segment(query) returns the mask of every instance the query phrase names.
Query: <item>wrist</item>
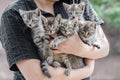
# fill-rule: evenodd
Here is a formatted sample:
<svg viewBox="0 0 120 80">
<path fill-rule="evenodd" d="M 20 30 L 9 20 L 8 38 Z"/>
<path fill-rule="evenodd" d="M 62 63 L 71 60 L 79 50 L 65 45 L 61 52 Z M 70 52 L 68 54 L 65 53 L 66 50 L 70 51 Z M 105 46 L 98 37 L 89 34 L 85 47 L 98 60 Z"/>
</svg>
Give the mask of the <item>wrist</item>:
<svg viewBox="0 0 120 80">
<path fill-rule="evenodd" d="M 95 64 L 95 60 L 90 59 L 86 59 L 85 64 L 86 62 L 86 67 L 90 69 L 92 72 L 94 70 Z"/>
<path fill-rule="evenodd" d="M 87 45 L 80 40 L 79 46 L 77 50 L 75 51 L 75 55 L 79 56 L 83 58 L 87 57 L 86 56 L 86 54 L 89 55 L 87 54 L 89 53 L 85 53 L 91 49 L 91 47 Z"/>
</svg>

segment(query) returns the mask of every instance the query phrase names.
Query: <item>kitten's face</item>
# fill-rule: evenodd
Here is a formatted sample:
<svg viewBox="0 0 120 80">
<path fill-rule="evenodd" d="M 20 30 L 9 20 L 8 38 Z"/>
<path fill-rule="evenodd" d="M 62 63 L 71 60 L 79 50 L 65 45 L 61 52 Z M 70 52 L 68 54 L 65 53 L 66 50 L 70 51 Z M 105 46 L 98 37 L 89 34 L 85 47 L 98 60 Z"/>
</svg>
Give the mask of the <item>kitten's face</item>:
<svg viewBox="0 0 120 80">
<path fill-rule="evenodd" d="M 79 18 L 81 18 L 84 12 L 85 6 L 85 2 L 81 2 L 80 4 L 74 4 L 68 5 L 70 4 L 63 3 L 63 5 L 70 19 Z"/>
<path fill-rule="evenodd" d="M 40 10 L 36 9 L 36 10 L 27 11 L 19 10 L 21 16 L 24 22 L 29 28 L 33 28 L 33 27 L 37 26 L 40 20 L 40 14 L 41 14 Z"/>
<path fill-rule="evenodd" d="M 65 34 L 65 36 L 74 34 L 75 26 L 73 21 L 72 20 L 62 19 L 61 18 L 61 22 L 60 31 L 61 31 L 64 36 Z"/>
<path fill-rule="evenodd" d="M 96 26 L 97 26 L 96 22 L 92 22 L 88 21 L 85 23 L 81 24 L 79 30 L 80 28 L 80 32 L 81 36 L 83 36 L 85 38 L 89 38 L 90 37 L 96 33 Z"/>
<path fill-rule="evenodd" d="M 46 34 L 52 35 L 52 34 L 56 33 L 59 29 L 59 21 L 61 17 L 61 16 L 58 15 L 58 16 L 54 18 L 55 17 L 50 17 L 46 18 L 43 16 L 41 17 L 43 24 Z"/>
</svg>

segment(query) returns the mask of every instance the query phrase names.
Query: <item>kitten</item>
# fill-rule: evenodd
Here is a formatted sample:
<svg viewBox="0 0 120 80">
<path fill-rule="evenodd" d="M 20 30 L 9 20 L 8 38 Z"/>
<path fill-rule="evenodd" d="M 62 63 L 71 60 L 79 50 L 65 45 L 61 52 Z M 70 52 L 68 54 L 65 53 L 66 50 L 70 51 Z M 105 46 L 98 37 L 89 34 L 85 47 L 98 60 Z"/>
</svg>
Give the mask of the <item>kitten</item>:
<svg viewBox="0 0 120 80">
<path fill-rule="evenodd" d="M 83 22 L 85 23 L 80 23 L 79 21 L 79 29 L 78 34 L 82 41 L 90 46 L 93 46 L 98 48 L 99 50 L 100 48 L 100 43 L 98 37 L 97 24 L 96 22 L 88 21 Z"/>
<path fill-rule="evenodd" d="M 38 52 L 41 60 L 41 67 L 43 71 L 43 72 L 46 76 L 50 78 L 51 76 L 48 70 L 47 65 L 46 56 L 51 56 L 53 54 L 49 48 L 48 45 L 50 39 L 50 35 L 55 33 L 56 32 L 58 28 L 56 28 L 58 23 L 57 24 L 58 20 L 57 22 L 57 17 L 55 18 L 51 17 L 48 19 L 41 15 L 41 13 L 40 9 L 37 8 L 36 10 L 32 10 L 28 11 L 19 10 L 19 12 L 25 24 L 30 28 L 31 28 L 32 32 L 32 34 L 33 40 L 35 44 L 38 48 Z"/>
<path fill-rule="evenodd" d="M 51 17 L 46 18 L 42 16 L 41 18 L 42 20 L 43 25 L 45 32 L 46 36 L 49 37 L 49 41 L 48 39 L 49 42 L 52 38 L 52 35 L 56 34 L 59 30 L 60 18 L 61 16 L 58 14 L 55 18 Z M 45 56 L 48 63 L 50 65 L 54 66 L 54 63 L 56 66 L 56 63 L 59 67 L 60 64 L 52 60 L 55 60 L 53 58 L 53 54 L 49 55 L 46 54 Z M 47 45 L 51 44 L 52 40 L 51 42 Z"/>
<path fill-rule="evenodd" d="M 63 5 L 67 14 L 68 14 L 69 19 L 72 19 L 70 20 L 75 19 L 84 20 L 83 13 L 84 15 L 85 3 L 86 2 L 82 2 L 78 4 L 74 4 L 76 3 L 70 5 L 65 3 L 63 3 Z"/>
</svg>

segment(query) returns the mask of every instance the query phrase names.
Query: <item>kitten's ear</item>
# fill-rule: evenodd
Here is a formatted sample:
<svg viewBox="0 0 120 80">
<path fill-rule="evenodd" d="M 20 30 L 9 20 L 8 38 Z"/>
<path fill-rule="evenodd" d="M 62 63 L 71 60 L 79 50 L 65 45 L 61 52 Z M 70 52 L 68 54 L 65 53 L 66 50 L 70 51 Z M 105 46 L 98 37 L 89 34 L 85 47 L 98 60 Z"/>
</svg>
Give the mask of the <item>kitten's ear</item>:
<svg viewBox="0 0 120 80">
<path fill-rule="evenodd" d="M 25 11 L 20 9 L 19 10 L 19 14 L 22 15 L 23 15 Z"/>
<path fill-rule="evenodd" d="M 92 22 L 91 27 L 92 25 L 95 29 L 97 27 L 97 23 L 96 22 Z"/>
<path fill-rule="evenodd" d="M 85 9 L 85 2 L 81 2 L 78 6 L 79 7 L 83 10 Z"/>
<path fill-rule="evenodd" d="M 41 14 L 41 19 L 44 24 L 46 24 L 48 21 L 48 19 L 42 15 Z"/>
<path fill-rule="evenodd" d="M 35 10 L 37 15 L 40 16 L 41 16 L 41 10 L 38 8 Z"/>
<path fill-rule="evenodd" d="M 56 18 L 54 18 L 58 21 L 60 21 L 62 18 L 61 14 L 57 14 Z"/>
<path fill-rule="evenodd" d="M 63 5 L 66 11 L 67 10 L 69 10 L 67 9 L 71 6 L 69 4 L 63 3 Z"/>
</svg>

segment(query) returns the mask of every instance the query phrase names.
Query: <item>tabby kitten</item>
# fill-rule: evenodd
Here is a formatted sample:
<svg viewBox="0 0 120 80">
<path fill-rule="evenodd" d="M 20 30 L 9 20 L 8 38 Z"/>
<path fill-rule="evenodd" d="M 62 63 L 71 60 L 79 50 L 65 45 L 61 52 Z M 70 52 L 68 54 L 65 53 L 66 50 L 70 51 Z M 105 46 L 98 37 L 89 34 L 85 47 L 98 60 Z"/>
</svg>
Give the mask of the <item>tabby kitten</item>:
<svg viewBox="0 0 120 80">
<path fill-rule="evenodd" d="M 98 38 L 98 34 L 97 23 L 96 22 L 88 21 L 84 21 L 84 23 L 80 23 L 79 21 L 79 29 L 78 34 L 82 41 L 90 46 L 93 46 L 98 48 L 99 50 L 100 48 L 100 42 Z"/>
<path fill-rule="evenodd" d="M 28 11 L 19 10 L 19 12 L 25 24 L 30 28 L 31 28 L 32 32 L 32 34 L 33 40 L 35 44 L 38 48 L 38 52 L 41 60 L 41 69 L 42 69 L 44 74 L 48 77 L 50 78 L 51 76 L 48 70 L 47 65 L 46 56 L 51 56 L 53 54 L 49 48 L 48 45 L 50 39 L 50 35 L 55 33 L 57 30 L 58 29 L 57 26 L 58 22 L 57 24 L 58 20 L 57 22 L 58 18 L 57 17 L 55 18 L 51 17 L 48 19 L 41 15 L 41 13 L 40 9 L 37 8 L 36 10 L 32 10 Z"/>
<path fill-rule="evenodd" d="M 73 20 L 74 19 L 84 20 L 83 13 L 84 15 L 85 3 L 86 2 L 82 2 L 78 4 L 76 4 L 74 3 L 70 5 L 65 3 L 63 3 L 64 9 L 65 7 L 66 12 L 68 15 L 69 19 Z"/>
</svg>

